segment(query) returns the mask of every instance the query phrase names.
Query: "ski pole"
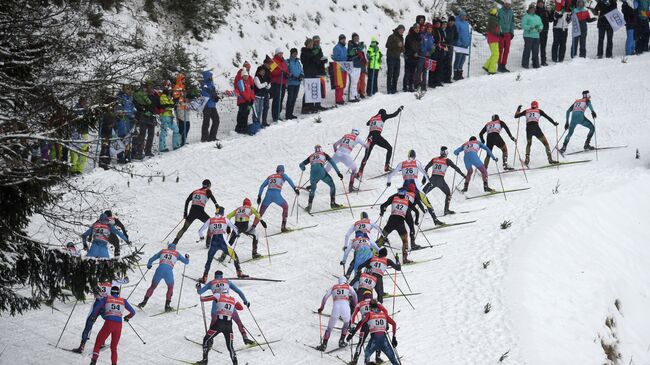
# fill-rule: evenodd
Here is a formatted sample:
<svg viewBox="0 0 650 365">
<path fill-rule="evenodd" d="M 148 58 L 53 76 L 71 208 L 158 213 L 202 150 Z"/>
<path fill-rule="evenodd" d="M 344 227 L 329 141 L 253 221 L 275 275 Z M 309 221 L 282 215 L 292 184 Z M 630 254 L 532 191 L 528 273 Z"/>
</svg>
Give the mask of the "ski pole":
<svg viewBox="0 0 650 365">
<path fill-rule="evenodd" d="M 392 311 L 392 316 L 394 316 L 395 312 L 396 293 L 396 282 L 397 272 L 395 271 L 393 280 L 394 284 L 393 292 Z"/>
<path fill-rule="evenodd" d="M 343 185 L 343 190 L 345 194 L 349 209 L 352 216 L 353 219 L 354 217 L 354 213 L 353 213 L 349 198 L 348 193 L 345 188 L 345 183 L 344 185 L 343 179 L 341 179 L 342 187 Z"/>
<path fill-rule="evenodd" d="M 502 188 L 503 196 L 504 194 L 504 198 L 507 202 L 507 199 L 505 189 L 503 185 L 501 174 L 498 167 L 498 163 L 495 163 L 495 165 L 497 169 L 497 173 L 499 177 L 500 183 Z"/>
<path fill-rule="evenodd" d="M 144 273 L 141 278 L 136 284 L 131 292 L 126 298 L 127 301 L 134 292 L 139 285 L 141 281 L 145 278 L 145 274 L 150 270 L 148 267 L 147 269 Z"/>
<path fill-rule="evenodd" d="M 208 331 L 208 329 L 206 319 L 204 304 L 202 300 L 200 300 L 202 312 L 203 321 L 205 330 L 206 335 Z"/>
<path fill-rule="evenodd" d="M 451 191 L 451 195 L 453 198 L 453 194 L 454 194 L 457 187 L 456 188 L 455 185 L 455 180 L 457 172 L 455 168 L 454 171 L 454 173 L 452 181 L 452 186 L 454 186 L 455 188 Z M 459 155 L 457 155 L 456 158 L 455 164 L 457 167 L 458 163 Z"/>
<path fill-rule="evenodd" d="M 74 305 L 70 313 L 62 331 L 59 337 L 55 346 L 55 348 L 58 348 L 58 345 L 61 339 L 63 334 L 66 329 L 70 319 L 75 309 L 78 302 L 78 300 L 76 300 Z"/>
<path fill-rule="evenodd" d="M 401 360 L 396 348 L 392 346 L 392 339 L 390 338 L 390 334 L 387 332 L 389 346 L 392 348 L 398 363 L 398 365 L 402 365 Z"/>
<path fill-rule="evenodd" d="M 407 296 L 402 290 L 399 285 L 396 284 L 396 280 L 394 280 L 392 276 L 388 275 L 389 279 L 390 277 L 393 282 L 394 282 L 395 286 L 407 301 L 414 311 L 415 309 L 413 305 L 410 300 L 409 300 Z"/>
<path fill-rule="evenodd" d="M 595 147 L 596 160 L 598 161 L 598 147 L 597 138 L 596 121 L 596 117 L 595 115 L 593 119 L 594 129 Z"/>
<path fill-rule="evenodd" d="M 181 298 L 182 294 L 182 290 L 184 282 L 185 274 L 187 266 L 188 265 L 184 265 L 183 273 L 182 276 L 180 289 L 179 293 L 179 297 L 178 301 L 176 314 L 178 315 L 180 307 Z"/>
<path fill-rule="evenodd" d="M 517 123 L 517 136 L 515 140 L 515 152 L 514 156 L 515 161 L 518 153 L 519 155 L 519 159 L 526 182 L 528 183 L 527 175 L 525 169 L 524 164 L 521 158 L 521 154 L 518 150 L 519 133 L 520 119 L 521 118 L 518 118 Z"/>
<path fill-rule="evenodd" d="M 559 144 L 559 141 L 563 138 L 567 131 L 565 128 L 565 130 L 562 134 L 557 141 L 556 145 L 555 146 L 551 152 L 555 151 L 556 150 L 557 150 L 559 154 L 559 150 L 558 148 Z"/>
<path fill-rule="evenodd" d="M 247 327 L 243 326 L 246 332 L 250 335 L 253 340 L 257 345 L 258 346 L 263 350 L 261 351 L 265 351 L 265 348 L 262 347 L 260 343 L 256 340 L 252 333 L 249 331 Z"/>
<path fill-rule="evenodd" d="M 269 263 L 271 266 L 271 256 L 269 247 L 267 231 L 266 232 L 266 228 L 264 228 L 265 239 L 266 243 L 268 259 L 269 259 Z"/>
<path fill-rule="evenodd" d="M 380 199 L 386 191 L 388 188 L 388 186 L 386 186 L 386 187 L 382 192 L 378 198 L 376 200 L 371 206 L 371 209 L 375 206 Z"/>
<path fill-rule="evenodd" d="M 556 147 L 559 143 L 558 130 L 558 126 L 556 124 L 555 128 L 556 140 Z M 556 154 L 556 158 L 559 163 L 559 151 L 559 149 Z M 558 165 L 558 171 L 559 169 L 559 164 Z"/>
<path fill-rule="evenodd" d="M 185 218 L 181 219 L 167 235 L 160 241 L 164 243 L 166 240 L 175 230 L 184 220 L 185 222 Z"/>
<path fill-rule="evenodd" d="M 130 323 L 129 321 L 126 321 L 127 323 L 131 328 L 136 335 L 141 341 L 142 343 L 146 345 L 146 343 L 138 333 L 135 329 Z"/>
<path fill-rule="evenodd" d="M 290 216 L 294 215 L 293 214 L 293 211 L 297 201 L 298 195 L 296 194 L 294 201 L 292 205 L 292 210 L 291 208 Z M 302 171 L 300 177 L 298 185 L 298 187 L 301 187 L 302 178 L 303 178 L 304 171 Z"/>
<path fill-rule="evenodd" d="M 393 163 L 396 152 L 396 145 L 399 132 L 400 125 L 401 121 L 401 110 L 398 117 L 398 122 L 397 127 L 394 144 L 393 147 L 393 153 L 391 157 L 391 161 L 390 166 L 393 166 Z"/>
<path fill-rule="evenodd" d="M 322 344 L 322 315 L 319 311 L 319 345 Z M 321 350 L 321 357 L 323 357 L 322 352 Z"/>
<path fill-rule="evenodd" d="M 248 306 L 247 307 L 247 308 L 250 314 L 259 330 L 263 337 L 273 356 L 275 356 L 275 355 L 266 337 L 261 329 L 252 312 Z"/>
<path fill-rule="evenodd" d="M 403 271 L 404 270 L 399 270 L 408 288 L 411 293 L 413 292 L 411 288 L 410 287 L 409 281 L 407 280 Z M 398 259 L 398 255 L 399 253 L 396 254 L 391 246 L 386 246 L 391 250 L 397 261 Z M 432 247 L 434 246 L 429 245 Z M 394 271 L 397 272 L 397 271 L 398 270 Z"/>
</svg>

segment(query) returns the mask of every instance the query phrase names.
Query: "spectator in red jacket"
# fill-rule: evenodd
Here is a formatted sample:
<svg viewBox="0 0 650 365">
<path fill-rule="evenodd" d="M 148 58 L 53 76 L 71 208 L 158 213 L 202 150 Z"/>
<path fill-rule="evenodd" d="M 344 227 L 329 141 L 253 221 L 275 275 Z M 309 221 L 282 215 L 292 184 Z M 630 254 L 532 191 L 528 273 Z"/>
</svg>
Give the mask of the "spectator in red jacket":
<svg viewBox="0 0 650 365">
<path fill-rule="evenodd" d="M 247 123 L 250 110 L 255 100 L 255 96 L 248 72 L 244 69 L 241 69 L 239 73 L 241 78 L 234 85 L 235 90 L 234 91 L 237 98 L 238 112 L 236 122 L 235 132 L 244 134 L 248 133 L 248 128 Z"/>
<path fill-rule="evenodd" d="M 275 123 L 280 119 L 280 115 L 282 107 L 283 100 L 285 96 L 286 92 L 288 72 L 288 66 L 283 56 L 283 52 L 281 48 L 277 48 L 274 56 L 270 65 L 271 75 L 271 87 L 270 91 L 272 100 L 271 110 L 272 114 L 272 119 Z"/>
</svg>

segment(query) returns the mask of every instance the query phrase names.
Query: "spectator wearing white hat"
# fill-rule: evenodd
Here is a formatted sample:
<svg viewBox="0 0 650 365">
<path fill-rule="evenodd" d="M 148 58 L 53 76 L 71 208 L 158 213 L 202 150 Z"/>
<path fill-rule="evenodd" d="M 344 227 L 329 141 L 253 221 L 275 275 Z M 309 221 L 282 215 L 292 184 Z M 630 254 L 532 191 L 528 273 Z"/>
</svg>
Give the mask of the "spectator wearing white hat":
<svg viewBox="0 0 650 365">
<path fill-rule="evenodd" d="M 271 73 L 271 96 L 272 100 L 271 111 L 272 115 L 271 116 L 273 121 L 276 122 L 280 119 L 280 115 L 282 108 L 282 104 L 286 93 L 288 72 L 288 66 L 283 56 L 283 50 L 278 47 L 275 51 L 272 61 L 269 66 Z"/>
</svg>

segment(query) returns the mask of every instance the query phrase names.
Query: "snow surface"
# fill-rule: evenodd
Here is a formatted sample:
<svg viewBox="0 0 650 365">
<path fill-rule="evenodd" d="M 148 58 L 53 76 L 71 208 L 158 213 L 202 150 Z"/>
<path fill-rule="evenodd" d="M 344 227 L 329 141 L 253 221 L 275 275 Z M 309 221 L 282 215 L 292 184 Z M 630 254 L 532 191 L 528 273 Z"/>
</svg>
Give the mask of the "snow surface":
<svg viewBox="0 0 650 365">
<path fill-rule="evenodd" d="M 500 356 L 509 351 L 503 364 L 606 364 L 600 338 L 613 342 L 614 336 L 605 325 L 606 317 L 613 316 L 623 364 L 649 364 L 650 325 L 648 288 L 650 252 L 643 224 L 648 221 L 648 150 L 640 149 L 641 159 L 634 159 L 635 149 L 648 139 L 646 112 L 648 86 L 642 82 L 650 64 L 648 56 L 629 58 L 627 64 L 616 60 L 581 60 L 522 73 L 473 78 L 426 94 L 420 101 L 411 94 L 385 95 L 320 114 L 324 123 L 313 123 L 314 116 L 281 123 L 253 137 L 227 139 L 221 151 L 208 144 L 194 144 L 180 151 L 133 165 L 134 172 L 146 174 L 153 170 L 180 171 L 180 181 L 153 182 L 112 171 L 96 171 L 79 179 L 113 191 L 112 209 L 129 222 L 129 235 L 138 245 L 145 244 L 146 258 L 164 246 L 160 241 L 181 218 L 183 200 L 205 178 L 211 178 L 217 201 L 231 211 L 246 197 L 254 199 L 259 185 L 281 162 L 296 183 L 301 175 L 297 164 L 309 154 L 316 143 L 327 146 L 355 126 L 366 132 L 365 121 L 381 107 L 391 111 L 404 104 L 395 161 L 401 160 L 412 147 L 423 162 L 438 153 L 441 144 L 454 148 L 476 133 L 497 112 L 515 133 L 518 123 L 511 118 L 517 105 L 537 100 L 546 112 L 562 124 L 565 110 L 584 89 L 590 89 L 597 114 L 598 146 L 628 144 L 629 148 L 601 152 L 569 156 L 567 160 L 593 159 L 588 163 L 527 172 L 528 184 L 520 172 L 502 175 L 505 188 L 532 187 L 526 191 L 480 199 L 467 200 L 460 194 L 453 195 L 452 210 L 487 208 L 482 211 L 442 218 L 449 222 L 477 219 L 475 224 L 429 232 L 425 235 L 437 248 L 413 252 L 413 260 L 428 260 L 443 254 L 442 259 L 407 267 L 404 272 L 413 291 L 424 293 L 410 298 L 416 310 L 399 297 L 395 302 L 400 354 L 405 364 L 498 364 Z M 241 282 L 241 286 L 252 303 L 251 310 L 269 340 L 282 339 L 272 345 L 276 356 L 256 348 L 237 353 L 240 364 L 336 364 L 342 361 L 303 346 L 319 344 L 318 316 L 313 314 L 325 289 L 334 284 L 333 274 L 338 274 L 344 233 L 353 220 L 348 210 L 311 217 L 299 210 L 299 226 L 319 224 L 316 228 L 269 238 L 270 252 L 290 251 L 286 255 L 243 265 L 244 271 L 255 276 L 285 279 L 284 283 Z M 165 288 L 161 284 L 145 308 L 131 322 L 148 344 L 143 345 L 129 328 L 124 327 L 120 347 L 120 364 L 175 364 L 161 354 L 189 360 L 200 360 L 201 348 L 182 337 L 200 339 L 204 330 L 200 307 L 150 318 L 163 309 Z M 0 364 L 85 364 L 102 320 L 98 320 L 84 356 L 53 348 L 74 303 L 56 303 L 57 312 L 47 308 L 13 318 L 0 319 Z M 197 241 L 198 222 L 183 237 L 178 249 L 192 256 L 186 273 L 196 278 L 202 274 L 206 251 Z M 60 343 L 63 348 L 77 347 L 90 303 L 79 303 Z M 363 186 L 377 190 L 350 195 L 351 204 L 370 204 L 378 198 L 386 180 L 365 180 Z M 380 173 L 384 150 L 376 148 L 365 172 L 368 177 Z M 181 307 L 199 303 L 191 282 L 184 281 Z M 274 206 L 266 212 L 269 234 L 279 231 L 280 209 Z M 580 150 L 587 132 L 584 128 L 577 128 L 568 151 Z M 541 143 L 534 141 L 531 165 L 546 164 Z M 322 184 L 314 203 L 314 210 L 326 209 L 329 200 Z M 151 277 L 151 272 L 129 300 L 135 305 L 142 299 Z M 250 240 L 241 238 L 237 249 L 243 260 L 250 257 Z M 383 134 L 393 143 L 398 119 L 389 120 Z M 242 321 L 262 341 L 249 313 L 244 311 Z M 177 264 L 174 306 L 180 292 L 181 263 Z M 444 197 L 437 191 L 429 194 L 440 213 Z M 229 363 L 227 355 L 211 352 L 211 363 Z M 549 139 L 555 141 L 555 129 L 544 120 L 541 125 Z M 500 186 L 494 163 L 490 164 L 490 186 Z M 211 272 L 219 268 L 232 276 L 233 266 L 213 263 Z M 473 181 L 469 195 L 480 194 L 480 182 Z M 99 364 L 110 364 L 109 352 L 103 350 Z M 505 220 L 512 220 L 512 227 L 504 231 L 498 226 Z M 215 347 L 224 351 L 223 339 L 217 338 Z M 133 283 L 141 277 L 137 270 L 130 275 Z M 291 204 L 294 195 L 285 188 L 285 196 Z M 376 208 L 367 210 L 373 219 L 379 215 Z M 238 333 L 234 334 L 237 348 L 243 344 Z M 398 284 L 406 291 L 406 282 L 398 275 Z M 519 148 L 525 147 L 522 124 Z M 299 204 L 306 205 L 306 194 L 300 195 Z M 41 237 L 45 232 L 36 225 L 33 229 Z M 484 314 L 485 304 L 491 303 L 491 312 Z M 296 226 L 296 216 L 290 217 L 290 226 Z M 330 349 L 339 336 L 333 332 Z M 428 217 L 422 228 L 433 226 Z M 619 299 L 620 313 L 613 304 Z M 349 357 L 348 349 L 338 353 Z M 260 251 L 267 250 L 262 239 Z"/>
</svg>

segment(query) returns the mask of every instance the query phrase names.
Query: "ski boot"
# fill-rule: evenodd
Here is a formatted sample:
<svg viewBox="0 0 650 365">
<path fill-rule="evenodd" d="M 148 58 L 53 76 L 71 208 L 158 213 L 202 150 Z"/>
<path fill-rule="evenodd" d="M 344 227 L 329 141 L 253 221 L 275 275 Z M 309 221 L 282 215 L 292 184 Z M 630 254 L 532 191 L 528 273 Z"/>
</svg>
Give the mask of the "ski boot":
<svg viewBox="0 0 650 365">
<path fill-rule="evenodd" d="M 527 168 L 530 162 L 530 156 L 527 154 L 525 157 L 524 164 Z M 550 154 L 549 156 L 549 162 L 550 160 Z"/>
<path fill-rule="evenodd" d="M 72 352 L 79 353 L 79 354 L 83 353 L 83 352 L 85 348 L 85 343 L 87 342 L 82 340 L 78 348 L 73 349 Z"/>
<path fill-rule="evenodd" d="M 290 230 L 288 228 L 287 230 L 286 223 L 287 223 L 286 218 L 283 218 L 281 225 L 281 232 L 286 232 Z"/>
<path fill-rule="evenodd" d="M 461 191 L 463 193 L 467 192 L 468 190 L 468 184 L 466 181 L 463 188 Z"/>
<path fill-rule="evenodd" d="M 327 340 L 323 339 L 322 343 L 318 346 L 315 348 L 319 351 L 324 352 L 326 350 L 327 346 Z"/>
<path fill-rule="evenodd" d="M 359 355 L 358 353 L 355 353 L 352 359 L 348 364 L 349 365 L 356 365 L 358 361 Z"/>
<path fill-rule="evenodd" d="M 146 296 L 143 300 L 143 301 L 138 304 L 137 303 L 137 307 L 141 308 L 141 309 L 145 307 L 148 301 L 148 299 Z"/>
<path fill-rule="evenodd" d="M 255 344 L 255 342 L 251 340 L 247 337 L 245 333 L 242 334 L 243 340 L 243 342 L 247 345 L 251 345 Z"/>
<path fill-rule="evenodd" d="M 260 255 L 258 252 L 254 251 L 252 253 L 252 258 L 255 259 L 259 258 L 263 255 Z"/>
<path fill-rule="evenodd" d="M 488 182 L 485 182 L 483 188 L 484 188 L 484 192 L 490 192 L 490 193 L 495 191 L 495 190 L 489 187 L 487 183 Z"/>
<path fill-rule="evenodd" d="M 435 220 L 434 218 L 434 225 L 436 226 L 440 226 L 445 225 L 445 223 L 441 221 L 436 218 Z M 454 212 L 450 213 L 453 214 L 453 213 Z"/>
<path fill-rule="evenodd" d="M 96 365 L 97 360 L 91 360 L 90 365 Z"/>
<path fill-rule="evenodd" d="M 344 206 L 335 202 L 334 198 L 332 198 L 331 201 L 330 205 L 331 209 L 339 209 L 343 207 Z"/>
<path fill-rule="evenodd" d="M 408 253 L 407 251 L 403 249 L 402 252 L 402 264 L 406 264 L 413 263 L 413 261 L 408 259 Z"/>
<path fill-rule="evenodd" d="M 170 300 L 166 300 L 164 309 L 166 313 L 167 312 L 170 312 L 174 310 L 171 306 L 170 304 L 171 302 Z"/>
<path fill-rule="evenodd" d="M 199 279 L 199 281 L 201 284 L 205 284 L 207 280 L 208 277 L 208 273 L 204 273 L 201 279 Z"/>
<path fill-rule="evenodd" d="M 358 191 L 359 189 L 355 187 L 354 186 L 353 182 L 350 182 L 348 189 L 349 192 Z"/>
<path fill-rule="evenodd" d="M 411 250 L 418 250 L 423 248 L 424 247 L 414 242 L 412 243 L 411 244 Z"/>
<path fill-rule="evenodd" d="M 310 213 L 312 208 L 312 204 L 310 201 L 307 206 L 306 205 L 305 210 L 309 213 Z"/>
<path fill-rule="evenodd" d="M 339 342 L 338 344 L 340 348 L 343 348 L 347 346 L 347 342 L 345 340 L 345 336 L 343 335 L 342 334 L 339 340 Z"/>
<path fill-rule="evenodd" d="M 594 150 L 595 150 L 595 147 L 591 146 L 588 142 L 586 143 L 585 143 L 584 147 L 583 147 L 585 151 Z"/>
<path fill-rule="evenodd" d="M 194 363 L 197 365 L 206 365 L 208 364 L 208 360 L 207 359 L 204 359 L 200 360 Z"/>
<path fill-rule="evenodd" d="M 249 278 L 250 276 L 246 274 L 245 274 L 241 271 L 237 271 L 237 277 L 241 279 L 242 278 Z"/>
<path fill-rule="evenodd" d="M 387 162 L 384 167 L 384 172 L 390 172 L 392 170 L 389 164 Z"/>
<path fill-rule="evenodd" d="M 456 214 L 456 212 L 452 210 L 446 209 L 444 213 L 444 215 L 451 215 Z"/>
<path fill-rule="evenodd" d="M 509 171 L 514 170 L 514 168 L 508 165 L 507 162 L 504 161 L 503 164 L 503 170 L 505 171 Z"/>
<path fill-rule="evenodd" d="M 564 154 L 566 151 L 566 146 L 563 146 L 563 147 L 559 149 L 560 154 L 564 155 Z"/>
<path fill-rule="evenodd" d="M 548 163 L 552 165 L 554 164 L 558 164 L 559 162 L 555 160 L 554 161 L 550 153 L 548 153 L 547 156 L 548 159 Z"/>
</svg>

